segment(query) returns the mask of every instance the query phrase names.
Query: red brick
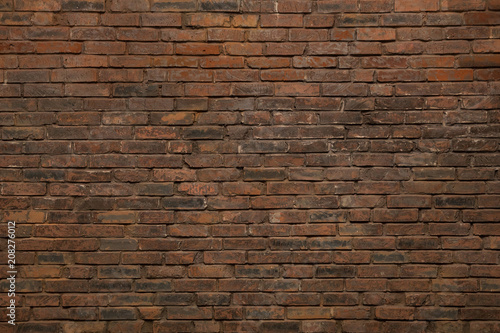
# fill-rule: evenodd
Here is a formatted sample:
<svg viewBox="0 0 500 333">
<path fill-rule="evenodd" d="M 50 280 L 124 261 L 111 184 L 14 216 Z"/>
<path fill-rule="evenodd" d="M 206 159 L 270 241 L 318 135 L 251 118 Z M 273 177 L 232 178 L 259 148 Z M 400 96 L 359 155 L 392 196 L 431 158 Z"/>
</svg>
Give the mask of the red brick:
<svg viewBox="0 0 500 333">
<path fill-rule="evenodd" d="M 349 12 L 356 12 L 357 10 L 357 1 L 353 0 L 345 1 L 335 0 L 331 0 L 329 1 L 319 1 L 318 4 L 318 11 L 321 13 L 328 13 Z"/>
<path fill-rule="evenodd" d="M 441 9 L 447 11 L 457 11 L 480 10 L 484 10 L 485 8 L 485 1 L 483 0 L 475 0 L 464 2 L 466 1 L 458 0 L 444 0 L 441 5 Z"/>
<path fill-rule="evenodd" d="M 302 15 L 294 14 L 265 14 L 261 15 L 260 22 L 261 27 L 265 28 L 274 27 L 302 27 L 303 24 L 302 19 Z"/>
<path fill-rule="evenodd" d="M 190 0 L 178 0 L 170 1 L 160 0 L 153 0 L 151 9 L 154 11 L 190 11 L 196 9 L 196 1 Z"/>
<path fill-rule="evenodd" d="M 340 55 L 348 53 L 348 47 L 347 43 L 321 42 L 311 42 L 308 46 L 308 55 Z"/>
<path fill-rule="evenodd" d="M 24 183 L 4 183 L 2 190 L 2 195 L 44 195 L 46 192 L 46 188 L 45 184 L 33 184 L 29 185 Z"/>
<path fill-rule="evenodd" d="M 244 14 L 242 15 L 236 15 L 232 17 L 232 22 L 235 27 L 248 27 L 246 28 L 252 27 L 256 27 L 258 22 L 258 15 Z"/>
<path fill-rule="evenodd" d="M 357 36 L 358 40 L 381 40 L 379 41 L 395 40 L 396 36 L 396 32 L 394 29 L 376 28 L 360 28 L 357 32 Z"/>
<path fill-rule="evenodd" d="M 325 15 L 311 14 L 313 15 L 308 15 L 304 16 L 304 26 L 307 28 L 325 28 L 332 27 L 334 23 L 334 19 L 335 18 L 330 15 L 324 14 Z"/>
<path fill-rule="evenodd" d="M 124 1 L 113 0 L 111 4 L 111 10 L 114 11 L 148 11 L 150 7 L 148 1 L 141 0 L 137 1 L 128 0 Z"/>
<path fill-rule="evenodd" d="M 308 1 L 300 0 L 293 0 L 283 3 L 279 3 L 277 7 L 277 11 L 281 13 L 306 13 L 311 12 L 312 8 L 312 4 Z"/>
<path fill-rule="evenodd" d="M 408 12 L 431 11 L 439 11 L 439 0 L 425 0 L 418 3 L 413 2 L 408 0 L 395 0 L 395 12 Z"/>
<path fill-rule="evenodd" d="M 23 0 L 19 1 L 15 1 L 15 9 L 21 11 L 57 11 L 61 9 L 61 5 L 60 1 L 53 0 L 47 1 L 32 1 Z"/>
<path fill-rule="evenodd" d="M 149 13 L 147 14 L 141 14 L 140 19 L 141 17 L 141 22 L 143 26 L 150 26 L 171 27 L 181 27 L 181 14 L 165 13 Z"/>
<path fill-rule="evenodd" d="M 297 55 L 303 55 L 306 45 L 307 44 L 299 43 L 266 43 L 266 50 L 265 54 L 268 55 L 282 56 Z"/>
<path fill-rule="evenodd" d="M 184 18 L 184 22 L 187 26 L 202 27 L 215 27 L 219 26 L 230 27 L 230 16 L 225 14 L 203 13 L 195 13 L 193 14 L 187 14 Z"/>
<path fill-rule="evenodd" d="M 472 12 L 468 13 L 464 13 L 464 20 L 467 25 L 497 25 L 500 21 L 500 17 L 499 13 L 495 12 Z"/>
<path fill-rule="evenodd" d="M 25 294 L 18 316 L 20 331 L 79 331 L 230 332 L 322 332 L 339 330 L 350 332 L 496 331 L 494 294 L 499 288 L 496 251 L 499 247 L 497 168 L 498 76 L 498 1 L 428 0 L 271 1 L 267 0 L 168 1 L 64 0 L 59 1 L 7 0 L 0 4 L 0 20 L 8 29 L 0 30 L 0 64 L 2 137 L 0 167 L 2 220 L 17 220 L 18 263 L 26 266 L 18 286 Z M 92 324 L 97 318 L 110 324 Z"/>
<path fill-rule="evenodd" d="M 378 70 L 377 73 L 377 78 L 379 82 L 392 82 L 397 81 L 395 82 L 416 81 L 423 81 L 425 77 L 421 71 L 415 70 Z"/>
</svg>

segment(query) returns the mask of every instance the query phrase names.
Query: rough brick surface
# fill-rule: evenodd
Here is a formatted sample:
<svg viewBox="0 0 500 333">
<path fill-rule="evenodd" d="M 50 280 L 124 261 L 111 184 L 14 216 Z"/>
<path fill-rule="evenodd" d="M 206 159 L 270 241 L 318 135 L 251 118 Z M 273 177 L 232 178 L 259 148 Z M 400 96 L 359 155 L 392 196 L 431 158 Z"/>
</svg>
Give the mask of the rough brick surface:
<svg viewBox="0 0 500 333">
<path fill-rule="evenodd" d="M 8 220 L 17 221 L 18 308 L 16 332 L 259 332 L 358 332 L 500 333 L 500 153 L 500 0 L 1 0 L 0 9 L 0 211 L 3 238 Z M 2 239 L 0 332 L 15 332 L 5 321 L 7 298 L 5 237 Z"/>
</svg>

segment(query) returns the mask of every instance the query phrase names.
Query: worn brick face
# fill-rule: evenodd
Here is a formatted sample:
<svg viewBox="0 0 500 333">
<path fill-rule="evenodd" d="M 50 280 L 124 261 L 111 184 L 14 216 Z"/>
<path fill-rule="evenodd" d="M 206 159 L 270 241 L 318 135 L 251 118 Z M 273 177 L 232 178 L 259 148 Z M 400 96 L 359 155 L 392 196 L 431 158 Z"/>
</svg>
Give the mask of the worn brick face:
<svg viewBox="0 0 500 333">
<path fill-rule="evenodd" d="M 271 332 L 372 332 L 487 333 L 500 332 L 500 226 L 500 0 L 1 0 L 0 7 L 0 215 L 3 235 L 9 220 L 17 221 L 18 283 L 17 332 Z M 0 332 L 15 332 L 7 323 L 4 308 L 0 313 Z M 1 266 L 5 268 L 7 254 L 3 249 Z"/>
</svg>

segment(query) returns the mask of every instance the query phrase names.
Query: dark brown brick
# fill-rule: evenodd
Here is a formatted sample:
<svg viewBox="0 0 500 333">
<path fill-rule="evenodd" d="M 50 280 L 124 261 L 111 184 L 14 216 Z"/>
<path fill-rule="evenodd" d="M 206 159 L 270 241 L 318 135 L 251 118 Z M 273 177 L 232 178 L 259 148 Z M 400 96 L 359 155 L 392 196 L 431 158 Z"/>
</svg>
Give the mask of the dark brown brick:
<svg viewBox="0 0 500 333">
<path fill-rule="evenodd" d="M 373 332 L 496 332 L 498 279 L 499 219 L 498 164 L 499 80 L 499 0 L 361 0 L 281 1 L 255 0 L 108 0 L 4 0 L 0 6 L 0 52 L 1 110 L 0 219 L 17 221 L 17 260 L 23 269 L 19 271 L 18 291 L 26 295 L 19 299 L 17 317 L 20 332 L 125 332 Z"/>
</svg>

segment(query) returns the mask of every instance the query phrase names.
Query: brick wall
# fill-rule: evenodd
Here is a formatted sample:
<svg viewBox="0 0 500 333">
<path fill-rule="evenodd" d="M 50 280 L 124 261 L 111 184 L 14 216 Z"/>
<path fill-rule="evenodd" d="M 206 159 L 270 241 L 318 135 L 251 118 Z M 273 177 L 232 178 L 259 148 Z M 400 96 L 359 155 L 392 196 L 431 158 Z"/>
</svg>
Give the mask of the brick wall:
<svg viewBox="0 0 500 333">
<path fill-rule="evenodd" d="M 500 333 L 500 186 L 499 177 L 500 97 L 500 0 L 337 0 L 323 1 L 221 0 L 1 0 L 0 5 L 0 132 L 1 221 L 17 221 L 17 332 L 260 332 L 403 332 Z M 6 322 L 7 256 L 2 238 L 1 332 L 15 332 Z"/>
</svg>

